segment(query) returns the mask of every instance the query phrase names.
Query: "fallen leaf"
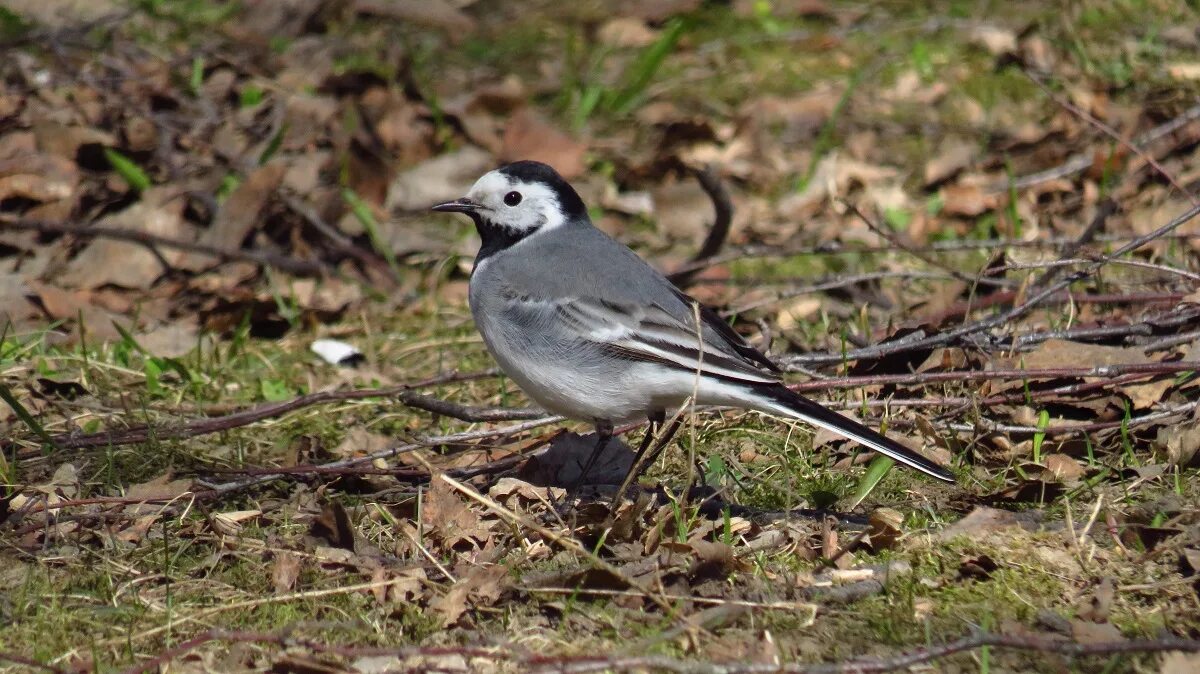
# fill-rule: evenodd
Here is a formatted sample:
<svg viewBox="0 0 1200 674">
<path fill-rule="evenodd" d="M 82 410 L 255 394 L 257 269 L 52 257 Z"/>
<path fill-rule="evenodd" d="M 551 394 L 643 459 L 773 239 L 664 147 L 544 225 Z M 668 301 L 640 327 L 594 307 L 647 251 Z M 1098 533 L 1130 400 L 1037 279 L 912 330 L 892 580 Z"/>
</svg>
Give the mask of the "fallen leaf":
<svg viewBox="0 0 1200 674">
<path fill-rule="evenodd" d="M 211 520 L 213 527 L 218 533 L 231 536 L 240 533 L 243 522 L 254 519 L 262 515 L 262 511 L 257 509 L 247 510 L 231 511 L 220 513 L 215 513 Z"/>
<path fill-rule="evenodd" d="M 924 184 L 928 187 L 938 184 L 953 177 L 960 171 L 969 166 L 975 159 L 979 153 L 979 145 L 957 137 L 949 137 L 942 142 L 936 154 L 927 161 L 924 168 Z"/>
<path fill-rule="evenodd" d="M 551 165 L 567 180 L 582 175 L 586 167 L 585 158 L 588 147 L 586 143 L 573 138 L 554 126 L 531 108 L 525 107 L 517 111 L 508 121 L 503 134 L 500 161 L 507 162 L 521 160 L 535 160 Z"/>
<path fill-rule="evenodd" d="M 1080 644 L 1101 643 L 1107 643 L 1123 641 L 1124 637 L 1118 628 L 1108 622 L 1098 623 L 1076 619 L 1070 621 L 1072 635 L 1075 641 Z"/>
<path fill-rule="evenodd" d="M 193 480 L 189 478 L 172 479 L 172 473 L 166 472 L 148 481 L 130 486 L 125 493 L 126 497 L 132 499 L 157 500 L 165 500 L 174 499 L 192 490 Z"/>
<path fill-rule="evenodd" d="M 343 439 L 332 452 L 335 456 L 347 458 L 372 454 L 386 449 L 396 443 L 391 437 L 375 433 L 362 426 L 354 426 L 346 434 Z"/>
<path fill-rule="evenodd" d="M 1061 481 L 1067 483 L 1073 483 L 1083 478 L 1086 473 L 1085 468 L 1075 459 L 1069 455 L 1056 453 L 1042 456 L 1042 463 L 1047 471 Z"/>
<path fill-rule="evenodd" d="M 1068 367 L 1082 367 L 1093 368 L 1112 365 L 1135 364 L 1150 362 L 1151 358 L 1141 349 L 1134 347 L 1120 347 L 1086 343 L 1057 339 L 1051 339 L 1044 342 L 1032 351 L 1021 354 L 1005 361 L 1006 365 L 1028 369 L 1050 369 Z"/>
<path fill-rule="evenodd" d="M 983 47 L 994 56 L 1016 53 L 1018 46 L 1016 33 L 1009 29 L 991 24 L 979 24 L 974 26 L 969 30 L 968 37 L 970 41 Z"/>
<path fill-rule="evenodd" d="M 1176 62 L 1178 63 L 1167 64 L 1166 69 L 1168 74 L 1173 78 L 1179 80 L 1191 81 L 1200 80 L 1200 62 Z"/>
<path fill-rule="evenodd" d="M 1102 623 L 1107 621 L 1112 610 L 1112 605 L 1116 595 L 1116 587 L 1112 577 L 1104 576 L 1092 592 L 1083 599 L 1082 604 L 1076 613 L 1077 618 L 1095 623 Z"/>
<path fill-rule="evenodd" d="M 476 20 L 456 7 L 462 3 L 443 0 L 356 0 L 354 4 L 356 11 L 388 18 L 403 24 L 413 24 L 442 30 L 453 40 L 458 40 L 475 31 L 477 26 Z"/>
<path fill-rule="evenodd" d="M 1200 671 L 1200 653 L 1188 653 L 1177 651 L 1173 651 L 1165 654 L 1160 665 L 1159 674 L 1194 674 Z"/>
<path fill-rule="evenodd" d="M 160 326 L 149 332 L 136 334 L 135 338 L 140 346 L 153 355 L 165 358 L 179 358 L 189 353 L 198 346 L 198 337 L 199 327 L 193 319 L 182 318 Z"/>
<path fill-rule="evenodd" d="M 296 553 L 289 551 L 282 551 L 275 555 L 271 570 L 272 586 L 277 594 L 283 594 L 289 592 L 293 589 L 301 571 L 301 557 Z"/>
<path fill-rule="evenodd" d="M 943 541 L 947 541 L 959 536 L 977 537 L 981 534 L 1019 526 L 1019 522 L 1012 512 L 983 506 L 977 506 L 967 515 L 938 533 L 937 538 Z"/>
<path fill-rule="evenodd" d="M 596 32 L 596 38 L 600 43 L 614 47 L 631 48 L 645 47 L 653 43 L 657 39 L 658 33 L 647 26 L 644 21 L 633 17 L 618 17 L 606 21 Z"/>
<path fill-rule="evenodd" d="M 261 221 L 260 215 L 282 181 L 287 168 L 283 162 L 273 162 L 260 167 L 251 173 L 238 185 L 221 206 L 214 218 L 213 222 L 200 238 L 199 243 L 227 250 L 239 250 L 250 233 Z M 211 256 L 189 253 L 179 259 L 178 266 L 193 271 L 200 271 L 213 266 L 217 263 Z"/>
<path fill-rule="evenodd" d="M 424 538 L 440 541 L 443 550 L 450 550 L 463 543 L 473 546 L 489 537 L 489 529 L 484 526 L 480 517 L 446 480 L 435 478 L 430 483 L 423 495 L 421 513 L 421 523 L 426 533 Z"/>
<path fill-rule="evenodd" d="M 976 216 L 996 207 L 997 203 L 996 198 L 986 193 L 981 185 L 957 183 L 944 186 L 939 190 L 939 195 L 943 203 L 942 212 L 948 215 L 955 215 L 971 217 Z"/>
<path fill-rule="evenodd" d="M 500 596 L 501 590 L 500 582 L 507 576 L 507 569 L 502 565 L 475 566 L 454 584 L 446 594 L 437 597 L 429 602 L 429 609 L 441 619 L 444 628 L 456 624 L 467 610 L 469 605 L 479 607 L 489 606 Z"/>
<path fill-rule="evenodd" d="M 348 514 L 342 505 L 334 500 L 324 506 L 320 515 L 314 519 L 310 527 L 310 535 L 327 542 L 335 548 L 354 553 L 356 545 L 356 538 L 354 529 Z"/>
<path fill-rule="evenodd" d="M 1157 448 L 1166 449 L 1168 464 L 1185 467 L 1190 466 L 1195 462 L 1200 451 L 1200 421 L 1193 421 L 1189 423 L 1164 426 L 1158 429 L 1154 443 Z"/>
<path fill-rule="evenodd" d="M 142 245 L 97 236 L 68 264 L 64 272 L 53 280 L 65 287 L 90 289 L 109 284 L 141 290 L 150 287 L 166 270 L 157 256 Z M 178 240 L 190 240 L 192 229 L 181 216 L 185 200 L 176 198 L 175 187 L 158 187 L 146 190 L 139 201 L 123 210 L 99 220 L 95 225 L 133 231 Z M 181 266 L 188 255 L 165 247 L 159 247 L 159 253 L 171 266 Z M 207 262 L 212 263 L 212 258 L 204 257 Z"/>
<path fill-rule="evenodd" d="M 384 209 L 390 211 L 425 211 L 437 203 L 462 197 L 482 174 L 493 167 L 494 161 L 491 154 L 474 146 L 467 145 L 458 150 L 443 154 L 419 164 L 398 174 L 389 187 Z"/>
</svg>

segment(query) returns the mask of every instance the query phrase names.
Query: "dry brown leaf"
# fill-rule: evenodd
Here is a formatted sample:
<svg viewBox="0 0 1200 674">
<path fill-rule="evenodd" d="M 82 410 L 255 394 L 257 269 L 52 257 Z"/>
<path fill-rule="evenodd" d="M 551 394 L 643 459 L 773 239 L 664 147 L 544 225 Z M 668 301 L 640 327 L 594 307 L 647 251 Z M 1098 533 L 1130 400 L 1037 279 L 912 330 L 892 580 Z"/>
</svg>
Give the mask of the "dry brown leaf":
<svg viewBox="0 0 1200 674">
<path fill-rule="evenodd" d="M 109 284 L 136 289 L 147 289 L 166 271 L 155 254 L 142 245 L 97 237 L 71 262 L 55 282 L 66 287 L 90 289 Z M 185 201 L 177 197 L 177 187 L 162 187 L 146 190 L 139 201 L 128 208 L 101 219 L 96 225 L 129 230 L 184 241 L 191 239 L 192 228 L 181 217 Z M 176 250 L 160 247 L 159 252 L 168 263 L 174 266 L 183 264 L 187 255 Z M 206 263 L 213 264 L 212 257 L 203 256 Z"/>
<path fill-rule="evenodd" d="M 1128 397 L 1134 409 L 1139 410 L 1148 409 L 1159 403 L 1167 392 L 1176 385 L 1172 377 L 1166 378 L 1140 384 L 1125 384 L 1120 387 L 1120 391 Z"/>
<path fill-rule="evenodd" d="M 141 516 L 135 518 L 130 524 L 119 531 L 115 535 L 118 540 L 135 545 L 141 542 L 149 532 L 154 523 L 158 521 L 161 511 Z"/>
<path fill-rule="evenodd" d="M 296 553 L 289 551 L 283 551 L 275 555 L 271 570 L 272 586 L 277 594 L 283 594 L 289 592 L 293 589 L 301 571 L 301 557 Z"/>
<path fill-rule="evenodd" d="M 166 472 L 148 481 L 130 486 L 125 493 L 126 498 L 134 499 L 157 500 L 173 499 L 191 491 L 193 482 L 191 478 L 172 479 L 172 473 Z"/>
<path fill-rule="evenodd" d="M 995 197 L 986 193 L 983 187 L 977 184 L 965 184 L 960 182 L 955 184 L 943 186 L 938 192 L 943 204 L 942 212 L 945 214 L 971 217 L 976 216 L 996 207 L 997 201 Z"/>
<path fill-rule="evenodd" d="M 597 31 L 596 38 L 600 43 L 614 47 L 631 48 L 644 47 L 653 43 L 657 38 L 658 32 L 652 29 L 642 20 L 632 17 L 616 17 L 604 23 Z"/>
<path fill-rule="evenodd" d="M 535 160 L 551 165 L 567 180 L 581 176 L 586 168 L 585 159 L 588 147 L 586 143 L 573 138 L 553 125 L 530 107 L 525 107 L 517 111 L 507 122 L 502 139 L 502 146 L 499 159 L 504 162 L 523 160 Z"/>
<path fill-rule="evenodd" d="M 937 534 L 939 540 L 947 541 L 959 536 L 977 537 L 983 533 L 1019 526 L 1019 522 L 1013 513 L 1003 510 L 982 506 L 978 506 L 967 515 Z"/>
<path fill-rule="evenodd" d="M 1006 365 L 1028 369 L 1048 369 L 1070 367 L 1079 367 L 1094 368 L 1104 366 L 1146 363 L 1152 359 L 1141 349 L 1134 347 L 1123 347 L 1084 343 L 1058 339 L 1051 339 L 1044 342 L 1032 351 L 1014 357 L 1006 361 Z"/>
<path fill-rule="evenodd" d="M 261 221 L 261 213 L 281 183 L 287 167 L 283 162 L 276 161 L 260 167 L 248 175 L 222 204 L 210 226 L 200 238 L 200 243 L 228 250 L 240 249 L 249 234 Z M 198 271 L 212 267 L 216 263 L 211 256 L 187 254 L 178 262 L 179 266 L 192 271 Z"/>
<path fill-rule="evenodd" d="M 169 358 L 177 358 L 187 354 L 198 345 L 199 325 L 190 317 L 182 317 L 172 322 L 162 325 L 151 331 L 135 335 L 138 344 L 147 351 L 155 356 Z"/>
<path fill-rule="evenodd" d="M 1189 466 L 1195 462 L 1200 451 L 1200 420 L 1186 423 L 1164 426 L 1159 429 L 1154 443 L 1156 447 L 1166 450 L 1168 463 L 1172 465 Z"/>
<path fill-rule="evenodd" d="M 463 542 L 472 543 L 484 540 L 490 536 L 488 528 L 484 526 L 480 517 L 446 480 L 435 478 L 430 483 L 424 494 L 421 511 L 421 522 L 426 532 L 426 538 L 440 541 L 442 548 L 448 551 Z"/>
<path fill-rule="evenodd" d="M 241 532 L 243 522 L 257 518 L 262 515 L 262 511 L 255 509 L 245 510 L 231 511 L 219 513 L 214 513 L 210 521 L 213 527 L 218 533 L 225 535 L 236 535 Z"/>
<path fill-rule="evenodd" d="M 491 154 L 474 146 L 467 145 L 456 151 L 446 153 L 421 163 L 397 175 L 389 187 L 385 207 L 386 211 L 424 211 L 436 203 L 462 197 L 480 175 L 493 168 L 494 160 Z M 349 233 L 354 234 L 359 232 L 343 227 Z"/>
<path fill-rule="evenodd" d="M 1081 479 L 1086 473 L 1085 468 L 1075 459 L 1067 454 L 1046 454 L 1041 462 L 1047 471 L 1059 480 L 1066 483 L 1074 483 Z"/>
<path fill-rule="evenodd" d="M 819 161 L 811 179 L 803 191 L 783 198 L 777 203 L 777 210 L 784 218 L 795 219 L 811 217 L 826 200 L 844 196 L 850 186 L 856 184 L 867 185 L 896 176 L 896 170 L 890 167 L 880 166 L 858 161 L 835 152 L 831 152 Z"/>
<path fill-rule="evenodd" d="M 1076 619 L 1070 621 L 1072 635 L 1075 641 L 1082 644 L 1097 643 L 1108 643 L 1116 641 L 1123 641 L 1124 637 L 1118 628 L 1107 622 L 1098 623 Z"/>
<path fill-rule="evenodd" d="M 1160 665 L 1159 674 L 1194 674 L 1200 671 L 1200 653 L 1187 653 L 1175 651 L 1165 654 Z"/>
<path fill-rule="evenodd" d="M 458 40 L 475 31 L 478 23 L 473 18 L 456 7 L 461 4 L 444 0 L 355 0 L 354 5 L 357 12 L 389 18 L 404 24 L 413 24 L 443 30 L 453 40 Z"/>
<path fill-rule="evenodd" d="M 1168 74 L 1173 78 L 1179 80 L 1191 81 L 1200 80 L 1200 62 L 1177 62 L 1175 63 L 1167 64 L 1166 69 Z"/>
<path fill-rule="evenodd" d="M 335 548 L 352 553 L 356 550 L 356 537 L 354 528 L 347 512 L 339 502 L 331 501 L 324 506 L 319 516 L 314 519 L 310 527 L 310 535 L 327 542 Z"/>
<path fill-rule="evenodd" d="M 969 31 L 969 38 L 971 42 L 981 45 L 994 56 L 1016 53 L 1018 46 L 1016 33 L 1010 29 L 991 24 L 979 24 L 972 27 Z"/>
<path fill-rule="evenodd" d="M 465 576 L 461 576 L 446 594 L 435 598 L 429 602 L 429 607 L 442 621 L 443 627 L 449 627 L 457 623 L 470 606 L 489 606 L 498 599 L 502 591 L 501 582 L 506 576 L 507 570 L 503 565 L 473 566 Z"/>
<path fill-rule="evenodd" d="M 926 162 L 924 169 L 924 182 L 927 187 L 932 186 L 954 177 L 957 173 L 970 165 L 975 159 L 979 153 L 979 145 L 957 137 L 952 137 L 944 140 L 940 146 L 937 153 Z"/>
</svg>

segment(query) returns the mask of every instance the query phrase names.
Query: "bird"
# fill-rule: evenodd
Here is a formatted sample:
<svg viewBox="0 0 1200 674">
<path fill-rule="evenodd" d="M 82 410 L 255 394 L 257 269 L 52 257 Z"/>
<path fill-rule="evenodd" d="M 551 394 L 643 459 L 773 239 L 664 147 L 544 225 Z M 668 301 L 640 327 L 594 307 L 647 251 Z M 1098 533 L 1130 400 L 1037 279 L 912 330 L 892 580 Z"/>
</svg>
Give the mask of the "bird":
<svg viewBox="0 0 1200 674">
<path fill-rule="evenodd" d="M 633 464 L 637 468 L 655 428 L 662 424 L 667 412 L 688 404 L 740 408 L 800 420 L 846 437 L 938 480 L 954 483 L 955 474 L 930 459 L 873 430 L 796 393 L 784 385 L 780 368 L 739 334 L 713 310 L 698 303 L 628 247 L 596 227 L 581 196 L 551 165 L 523 159 L 484 173 L 462 198 L 432 206 L 433 211 L 468 215 L 482 240 L 469 279 L 468 299 L 474 322 L 494 360 L 530 399 L 552 413 L 594 424 L 597 443 L 576 483 L 583 478 L 612 437 L 615 425 L 645 419 L 651 423 Z"/>
</svg>

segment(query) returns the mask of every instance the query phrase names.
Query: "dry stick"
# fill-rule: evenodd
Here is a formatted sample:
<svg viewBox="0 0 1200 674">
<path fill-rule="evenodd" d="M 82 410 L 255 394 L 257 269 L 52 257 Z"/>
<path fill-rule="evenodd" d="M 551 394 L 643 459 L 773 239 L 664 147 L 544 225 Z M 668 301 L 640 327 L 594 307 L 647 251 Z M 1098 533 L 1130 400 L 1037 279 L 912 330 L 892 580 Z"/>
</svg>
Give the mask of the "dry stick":
<svg viewBox="0 0 1200 674">
<path fill-rule="evenodd" d="M 461 433 L 438 437 L 428 437 L 415 442 L 374 452 L 361 456 L 321 464 L 322 468 L 328 469 L 349 467 L 384 459 L 434 446 L 459 443 L 476 440 L 511 436 L 546 425 L 563 421 L 563 417 L 555 416 L 547 416 L 498 429 L 486 429 Z M 213 495 L 221 495 L 263 484 L 287 477 L 287 475 L 279 472 L 274 472 L 228 483 L 207 485 Z"/>
<path fill-rule="evenodd" d="M 1200 401 L 1169 406 L 1165 409 L 1125 420 L 1089 423 L 1074 425 L 1044 427 L 996 423 L 985 420 L 970 424 L 962 423 L 947 423 L 944 427 L 951 431 L 970 433 L 1037 433 L 1042 432 L 1049 435 L 1074 435 L 1124 427 L 1133 428 L 1151 424 L 1170 418 L 1188 414 L 1200 407 Z M 891 425 L 909 427 L 915 424 L 901 420 L 894 420 Z"/>
<path fill-rule="evenodd" d="M 0 652 L 0 662 L 9 662 L 35 669 L 51 672 L 58 674 L 66 674 L 66 670 L 47 664 L 39 662 L 28 657 L 12 653 Z"/>
<path fill-rule="evenodd" d="M 850 286 L 876 281 L 895 280 L 945 280 L 954 279 L 952 275 L 934 272 L 905 271 L 870 272 L 824 279 L 806 286 L 793 286 L 779 292 L 771 297 L 752 301 L 731 307 L 722 313 L 729 315 L 737 315 L 777 303 L 781 301 L 822 291 L 844 288 Z M 1011 287 L 1013 283 L 1006 279 L 981 279 L 980 285 L 1003 287 Z M 721 283 L 727 283 L 729 279 L 722 279 Z"/>
<path fill-rule="evenodd" d="M 839 243 L 827 243 L 816 245 L 786 247 L 775 245 L 747 245 L 710 258 L 704 262 L 684 264 L 676 273 L 702 269 L 738 260 L 762 258 L 789 257 L 805 255 L 875 254 L 896 252 L 893 246 L 845 246 Z M 1077 240 L 1075 237 L 1057 237 L 1036 240 L 989 239 L 941 241 L 909 249 L 913 251 L 929 253 L 944 253 L 1007 248 L 1051 248 L 1068 245 Z M 1094 237 L 1096 243 L 1125 243 L 1136 238 L 1128 235 L 1106 235 Z M 1183 233 L 1159 237 L 1164 240 L 1183 240 L 1188 241 L 1200 238 L 1200 233 Z"/>
<path fill-rule="evenodd" d="M 1117 203 L 1111 199 L 1105 199 L 1101 203 L 1095 215 L 1079 236 L 1077 240 L 1064 246 L 1059 255 L 1059 261 L 1073 258 L 1080 249 L 1094 239 L 1097 233 L 1102 230 L 1109 217 L 1117 211 Z M 1063 267 L 1051 266 L 1044 271 L 1031 288 L 1044 285 L 1054 279 L 1061 271 Z"/>
<path fill-rule="evenodd" d="M 190 616 L 183 616 L 180 622 L 192 622 L 228 611 L 299 600 L 316 598 L 362 591 L 366 591 L 410 581 L 402 577 L 362 583 L 341 587 L 298 592 L 286 595 L 271 596 L 215 606 L 198 612 Z M 184 642 L 155 658 L 126 670 L 127 674 L 146 672 L 156 669 L 162 664 L 205 643 L 219 639 L 203 637 L 214 632 L 210 631 Z M 142 639 L 171 629 L 179 623 L 169 623 L 136 634 L 132 639 Z M 122 637 L 103 644 L 104 646 L 127 643 L 129 637 Z M 283 645 L 291 640 L 285 638 L 279 642 Z"/>
<path fill-rule="evenodd" d="M 1023 189 L 1049 181 L 1068 177 L 1084 171 L 1095 165 L 1095 159 L 1089 152 L 1073 158 L 1058 166 L 1018 178 L 1011 183 L 1012 188 Z M 1200 103 L 1186 110 L 1183 114 L 1136 137 L 1132 141 L 1133 145 L 1142 148 L 1200 118 Z M 1005 192 L 1011 187 L 1007 182 L 999 182 L 989 188 L 991 192 Z"/>
<path fill-rule="evenodd" d="M 1142 345 L 1144 353 L 1151 353 L 1194 341 L 1200 339 L 1200 330 L 1173 335 L 1148 343 Z"/>
<path fill-rule="evenodd" d="M 884 659 L 863 659 L 827 664 L 787 664 L 736 662 L 729 663 L 687 662 L 664 656 L 625 656 L 547 657 L 528 659 L 523 662 L 530 674 L 582 674 L 591 672 L 644 670 L 672 672 L 676 674 L 875 674 L 900 670 L 942 659 L 948 656 L 985 647 L 994 647 L 1025 651 L 1056 653 L 1073 657 L 1107 655 L 1126 653 L 1154 653 L 1175 651 L 1200 652 L 1200 641 L 1173 637 L 1165 638 L 1077 643 L 1053 638 L 982 633 L 943 644 Z"/>
<path fill-rule="evenodd" d="M 887 228 L 877 225 L 860 210 L 857 205 L 843 199 L 838 199 L 845 205 L 873 232 L 901 250 L 931 266 L 945 270 L 956 279 L 973 287 L 979 284 L 985 277 L 978 275 L 971 277 L 950 266 L 943 263 L 921 251 L 916 250 Z"/>
<path fill-rule="evenodd" d="M 500 421 L 533 419 L 545 413 L 538 410 L 482 408 L 458 404 L 415 393 L 412 389 L 474 378 L 480 375 L 456 373 L 420 382 L 375 389 L 364 389 L 344 391 L 325 391 L 299 396 L 290 400 L 264 404 L 224 415 L 205 418 L 172 426 L 156 426 L 144 425 L 116 431 L 110 430 L 87 434 L 67 433 L 53 436 L 52 439 L 60 449 L 81 449 L 133 444 L 155 440 L 180 439 L 230 430 L 315 405 L 382 397 L 394 397 L 407 406 L 469 421 Z M 16 444 L 12 441 L 0 442 L 0 450 L 7 450 Z"/>
<path fill-rule="evenodd" d="M 78 225 L 20 218 L 2 217 L 0 221 L 0 231 L 9 230 L 34 231 L 50 234 L 66 234 L 88 237 L 97 237 L 129 242 L 142 245 L 161 258 L 156 245 L 209 256 L 215 258 L 220 262 L 244 261 L 271 267 L 302 276 L 317 276 L 330 272 L 329 267 L 322 263 L 297 259 L 265 251 L 249 250 L 230 250 L 204 244 L 182 241 L 142 231 L 95 225 Z"/>
<path fill-rule="evenodd" d="M 404 659 L 456 656 L 468 662 L 472 659 L 511 662 L 523 671 L 539 674 L 550 674 L 642 670 L 673 672 L 679 674 L 874 674 L 899 670 L 935 661 L 955 654 L 989 646 L 1022 651 L 1055 652 L 1074 657 L 1140 653 L 1183 652 L 1200 652 L 1200 641 L 1175 637 L 1081 643 L 1036 636 L 1015 636 L 985 633 L 977 634 L 929 648 L 923 648 L 888 659 L 862 659 L 826 664 L 730 662 L 725 664 L 710 662 L 688 662 L 664 656 L 536 656 L 501 648 L 465 647 L 373 647 L 331 645 L 292 637 L 289 632 L 267 633 L 211 629 L 160 653 L 155 657 L 125 670 L 122 674 L 147 674 L 194 650 L 212 642 L 271 644 L 282 649 L 300 647 L 313 652 L 349 658 L 389 656 Z"/>
<path fill-rule="evenodd" d="M 399 280 L 394 271 L 380 256 L 355 244 L 352 240 L 334 226 L 328 223 L 309 205 L 297 198 L 278 189 L 276 193 L 287 207 L 296 213 L 333 243 L 336 250 L 342 253 L 353 257 L 369 267 L 373 268 L 395 281 Z"/>
<path fill-rule="evenodd" d="M 785 360 L 787 364 L 796 363 L 809 365 L 820 363 L 837 363 L 850 360 L 875 359 L 883 356 L 949 344 L 961 338 L 1000 326 L 1023 316 L 1033 310 L 1044 300 L 1059 292 L 1068 288 L 1071 284 L 1094 275 L 1109 259 L 1119 257 L 1181 226 L 1200 214 L 1200 206 L 1194 206 L 1167 224 L 1145 235 L 1137 237 L 1110 254 L 1103 257 L 1089 265 L 1086 269 L 1074 272 L 1046 287 L 1020 304 L 999 315 L 964 325 L 932 336 L 906 341 L 899 340 L 842 353 L 798 355 Z"/>
<path fill-rule="evenodd" d="M 989 271 L 996 273 L 1000 272 L 1039 269 L 1087 264 L 1093 260 L 1086 258 L 1074 258 L 1065 257 L 1052 261 L 1021 263 L 1013 263 L 990 268 Z M 1178 276 L 1193 281 L 1200 282 L 1200 275 L 1186 270 L 1139 260 L 1109 260 L 1108 264 L 1146 269 L 1169 275 Z"/>
<path fill-rule="evenodd" d="M 1131 142 L 1122 136 L 1113 128 L 1105 124 L 1071 102 L 1052 91 L 1040 77 L 1028 69 L 1022 69 L 1023 74 L 1059 105 L 1103 132 L 1123 147 L 1136 155 L 1153 168 L 1176 189 L 1188 198 L 1193 206 L 1200 206 L 1200 199 L 1186 190 L 1173 175 L 1164 169 L 1155 159 L 1142 149 L 1135 142 Z"/>
<path fill-rule="evenodd" d="M 226 415 L 208 418 L 173 426 L 152 427 L 144 426 L 117 431 L 104 431 L 85 435 L 63 434 L 52 437 L 62 449 L 80 449 L 134 444 L 153 440 L 178 439 L 231 430 L 307 407 L 320 404 L 383 397 L 396 397 L 405 405 L 466 421 L 481 422 L 528 420 L 544 422 L 544 412 L 530 408 L 515 409 L 467 406 L 414 393 L 411 388 L 430 384 L 420 382 L 386 388 L 319 392 L 305 395 L 286 401 L 265 404 Z M 1003 370 L 955 372 L 939 372 L 830 378 L 789 386 L 798 393 L 892 384 L 919 384 L 1004 379 L 1026 379 L 1080 377 L 1109 377 L 1128 374 L 1162 374 L 1200 369 L 1199 362 L 1177 361 L 1173 362 L 1116 365 L 1088 368 L 1009 369 Z M 429 381 L 442 383 L 473 378 L 474 374 L 455 375 Z M 448 439 L 460 436 L 447 436 L 437 441 L 442 444 L 459 441 Z M 13 446 L 11 441 L 0 449 Z"/>
<path fill-rule="evenodd" d="M 1009 343 L 996 345 L 1004 350 L 1017 350 L 1052 339 L 1073 340 L 1103 340 L 1115 337 L 1152 336 L 1155 328 L 1175 327 L 1194 324 L 1200 316 L 1200 309 L 1189 311 L 1181 311 L 1177 308 L 1171 317 L 1157 317 L 1134 323 L 1101 327 L 1081 327 L 1058 330 L 1039 331 L 1016 336 Z"/>
</svg>

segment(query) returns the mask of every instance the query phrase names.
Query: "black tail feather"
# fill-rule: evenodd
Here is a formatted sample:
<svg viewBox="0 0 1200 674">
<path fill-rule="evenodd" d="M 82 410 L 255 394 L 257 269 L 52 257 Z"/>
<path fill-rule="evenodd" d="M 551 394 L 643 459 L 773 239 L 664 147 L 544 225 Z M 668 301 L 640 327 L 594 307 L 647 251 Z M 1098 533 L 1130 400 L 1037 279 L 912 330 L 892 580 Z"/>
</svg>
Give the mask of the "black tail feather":
<svg viewBox="0 0 1200 674">
<path fill-rule="evenodd" d="M 893 440 L 863 425 L 822 406 L 780 385 L 755 387 L 754 392 L 765 397 L 775 404 L 765 411 L 796 417 L 854 440 L 899 462 L 940 480 L 953 483 L 956 479 L 949 470 Z"/>
</svg>

